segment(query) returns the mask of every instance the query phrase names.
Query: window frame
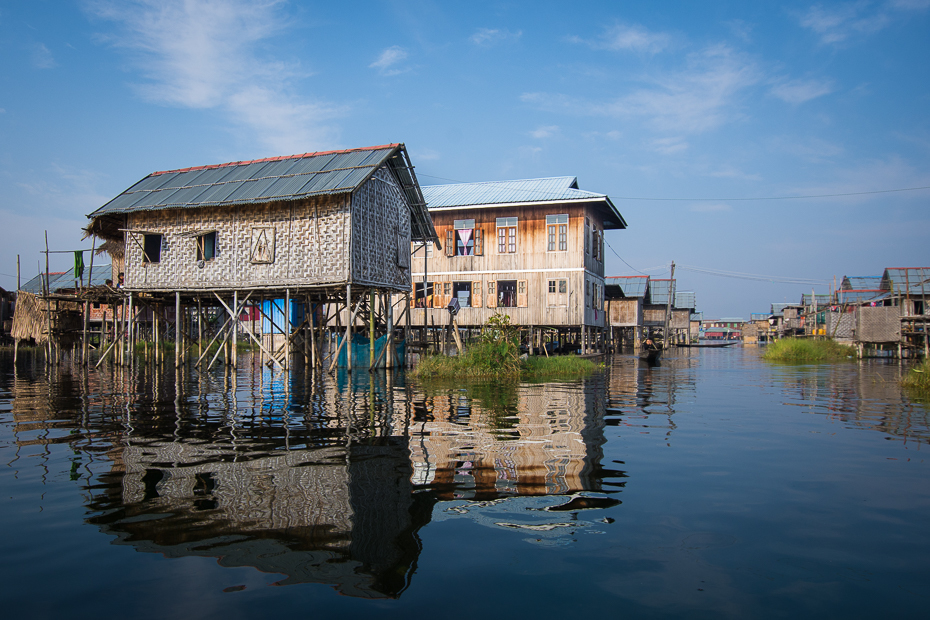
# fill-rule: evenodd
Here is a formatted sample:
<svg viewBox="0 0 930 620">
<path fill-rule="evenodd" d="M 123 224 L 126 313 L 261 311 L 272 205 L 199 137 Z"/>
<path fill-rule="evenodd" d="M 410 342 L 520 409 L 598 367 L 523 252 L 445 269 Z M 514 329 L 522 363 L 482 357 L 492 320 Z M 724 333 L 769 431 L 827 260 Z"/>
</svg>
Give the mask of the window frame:
<svg viewBox="0 0 930 620">
<path fill-rule="evenodd" d="M 157 264 L 161 262 L 161 255 L 164 248 L 164 233 L 142 233 L 142 249 L 143 253 L 142 260 L 143 264 Z M 150 247 L 150 240 L 157 239 L 157 247 Z"/>
<path fill-rule="evenodd" d="M 210 231 L 199 235 L 195 238 L 196 248 L 196 260 L 199 261 L 209 262 L 215 259 L 217 255 L 217 231 Z M 210 249 L 210 256 L 207 258 L 207 240 L 212 237 L 212 243 Z"/>
<path fill-rule="evenodd" d="M 515 254 L 517 250 L 517 239 L 518 217 L 500 217 L 496 219 L 498 243 L 498 254 Z"/>
<path fill-rule="evenodd" d="M 568 251 L 568 230 L 569 218 L 568 214 L 551 214 L 546 216 L 547 236 L 547 252 L 563 252 Z"/>
</svg>

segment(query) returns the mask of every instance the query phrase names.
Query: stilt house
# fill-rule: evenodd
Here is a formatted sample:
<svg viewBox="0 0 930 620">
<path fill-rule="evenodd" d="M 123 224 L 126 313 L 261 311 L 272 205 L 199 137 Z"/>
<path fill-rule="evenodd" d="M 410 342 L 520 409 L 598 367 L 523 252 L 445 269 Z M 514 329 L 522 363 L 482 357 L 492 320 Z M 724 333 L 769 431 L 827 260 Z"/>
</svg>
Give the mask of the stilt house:
<svg viewBox="0 0 930 620">
<path fill-rule="evenodd" d="M 602 334 L 606 324 L 604 301 L 604 231 L 627 228 L 625 220 L 607 195 L 581 190 L 575 177 L 552 178 L 424 186 L 423 192 L 444 251 L 435 253 L 428 247 L 415 248 L 413 260 L 414 282 L 413 325 L 445 325 L 448 321 L 447 307 L 454 298 L 461 309 L 456 319 L 461 326 L 481 326 L 496 312 L 508 313 L 514 325 L 549 328 L 575 334 Z"/>
</svg>

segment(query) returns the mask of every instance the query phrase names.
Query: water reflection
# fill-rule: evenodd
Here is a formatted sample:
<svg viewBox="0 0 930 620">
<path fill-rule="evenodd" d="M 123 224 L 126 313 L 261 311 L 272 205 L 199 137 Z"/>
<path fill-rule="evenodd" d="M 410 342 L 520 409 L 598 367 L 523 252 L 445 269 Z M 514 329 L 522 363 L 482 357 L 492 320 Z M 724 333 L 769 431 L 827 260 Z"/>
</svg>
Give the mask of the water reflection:
<svg viewBox="0 0 930 620">
<path fill-rule="evenodd" d="M 248 566 L 285 576 L 277 584 L 328 583 L 346 595 L 373 598 L 399 596 L 410 583 L 421 547 L 418 531 L 431 520 L 435 503 L 450 500 L 505 503 L 515 497 L 557 496 L 539 508 L 571 513 L 616 505 L 620 501 L 602 496 L 624 486 L 624 472 L 601 467 L 605 407 L 603 377 L 578 384 L 471 385 L 465 388 L 407 385 L 403 375 L 339 374 L 333 378 L 275 372 L 247 360 L 238 373 L 109 368 L 98 372 L 64 367 L 47 376 L 40 371 L 22 369 L 11 380 L 15 466 L 24 449 L 67 443 L 75 454 L 72 478 L 82 484 L 90 514 L 86 519 L 120 543 L 168 557 L 215 556 L 223 566 Z"/>
</svg>

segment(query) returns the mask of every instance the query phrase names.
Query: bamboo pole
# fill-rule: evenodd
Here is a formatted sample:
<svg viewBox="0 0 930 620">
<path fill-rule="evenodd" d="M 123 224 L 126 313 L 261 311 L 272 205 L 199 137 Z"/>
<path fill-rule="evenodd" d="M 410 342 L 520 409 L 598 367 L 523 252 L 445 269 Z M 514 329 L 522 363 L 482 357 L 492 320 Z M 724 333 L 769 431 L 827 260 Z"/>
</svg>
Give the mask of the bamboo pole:
<svg viewBox="0 0 930 620">
<path fill-rule="evenodd" d="M 290 369 L 291 347 L 291 326 L 292 328 L 290 312 L 290 289 L 288 288 L 285 292 L 285 306 L 284 311 L 285 315 L 284 319 L 285 351 L 285 369 Z"/>
<path fill-rule="evenodd" d="M 180 359 L 182 343 L 181 342 L 181 313 L 180 292 L 176 290 L 175 295 L 175 347 L 174 362 L 175 368 L 179 368 L 181 364 Z"/>
<path fill-rule="evenodd" d="M 235 370 L 238 365 L 238 349 L 237 351 L 238 339 L 239 313 L 238 296 L 238 291 L 234 291 L 233 298 L 233 306 L 236 310 L 236 314 L 233 320 L 232 349 L 232 364 Z"/>
<path fill-rule="evenodd" d="M 352 357 L 351 334 L 351 329 L 354 322 L 354 313 L 350 313 L 349 310 L 351 307 L 351 283 L 347 283 L 346 290 L 347 300 L 346 298 L 347 321 L 345 337 L 345 343 L 347 343 L 347 372 L 351 374 L 352 370 Z M 360 303 L 362 298 L 360 298 L 359 303 Z"/>
</svg>

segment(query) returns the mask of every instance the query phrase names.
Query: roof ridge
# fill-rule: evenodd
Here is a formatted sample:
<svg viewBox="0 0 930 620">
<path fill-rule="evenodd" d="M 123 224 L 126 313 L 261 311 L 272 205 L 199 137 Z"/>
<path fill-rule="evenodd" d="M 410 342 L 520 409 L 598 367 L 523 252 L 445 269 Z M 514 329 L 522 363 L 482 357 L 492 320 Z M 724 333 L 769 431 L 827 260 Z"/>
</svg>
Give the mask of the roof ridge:
<svg viewBox="0 0 930 620">
<path fill-rule="evenodd" d="M 165 174 L 187 172 L 199 170 L 215 169 L 226 167 L 285 160 L 336 154 L 340 154 L 361 151 L 370 151 L 382 149 L 399 147 L 402 143 L 392 143 L 383 145 L 336 150 L 314 152 L 310 152 L 299 154 L 238 161 L 209 165 L 197 166 L 179 169 L 157 171 L 150 174 L 149 177 Z"/>
<path fill-rule="evenodd" d="M 459 182 L 444 184 L 423 185 L 422 188 L 431 187 L 446 187 L 460 185 L 483 185 L 492 184 L 515 183 L 520 183 L 530 181 L 538 181 L 560 179 L 577 179 L 577 177 L 569 175 L 559 175 L 559 176 L 531 178 L 523 179 L 515 179 L 496 181 Z M 568 188 L 572 190 L 576 188 Z M 582 192 L 586 190 L 578 190 Z"/>
</svg>

